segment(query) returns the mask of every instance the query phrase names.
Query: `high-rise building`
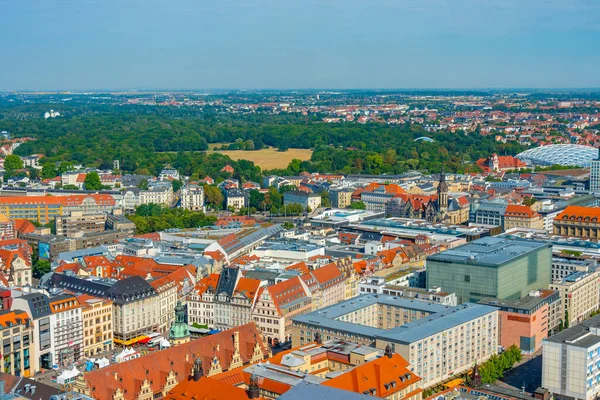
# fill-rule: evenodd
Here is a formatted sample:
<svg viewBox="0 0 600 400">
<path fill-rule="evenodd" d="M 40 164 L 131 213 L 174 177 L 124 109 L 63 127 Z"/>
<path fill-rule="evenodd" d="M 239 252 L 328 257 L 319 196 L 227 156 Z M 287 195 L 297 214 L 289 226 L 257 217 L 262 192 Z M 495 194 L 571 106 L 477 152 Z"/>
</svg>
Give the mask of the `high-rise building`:
<svg viewBox="0 0 600 400">
<path fill-rule="evenodd" d="M 444 292 L 456 293 L 458 303 L 469 302 L 478 302 L 484 298 L 491 297 L 503 300 L 508 299 L 517 300 L 527 295 L 530 291 L 547 287 L 551 280 L 552 247 L 550 243 L 491 237 L 486 237 L 461 246 L 428 257 L 426 265 L 426 287 L 440 286 Z"/>
<path fill-rule="evenodd" d="M 591 192 L 600 192 L 600 157 L 594 160 L 591 160 L 590 164 L 589 187 Z"/>
</svg>

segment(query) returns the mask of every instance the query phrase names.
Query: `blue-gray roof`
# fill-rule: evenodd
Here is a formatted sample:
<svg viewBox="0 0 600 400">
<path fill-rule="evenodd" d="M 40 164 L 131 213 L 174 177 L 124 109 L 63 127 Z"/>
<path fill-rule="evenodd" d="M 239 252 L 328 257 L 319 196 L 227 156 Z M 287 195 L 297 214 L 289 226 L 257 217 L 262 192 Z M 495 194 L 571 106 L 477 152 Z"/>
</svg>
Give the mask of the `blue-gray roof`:
<svg viewBox="0 0 600 400">
<path fill-rule="evenodd" d="M 465 303 L 455 307 L 386 295 L 369 295 L 360 296 L 301 316 L 295 317 L 293 321 L 311 326 L 368 337 L 374 340 L 379 339 L 401 343 L 411 343 L 490 313 L 497 312 L 497 308 L 479 304 Z M 344 315 L 377 303 L 412 310 L 425 312 L 430 315 L 414 321 L 388 330 L 337 320 Z"/>
<path fill-rule="evenodd" d="M 347 400 L 372 400 L 374 397 L 348 391 L 321 385 L 304 382 L 300 382 L 278 398 L 281 400 L 304 400 L 308 399 Z"/>
<path fill-rule="evenodd" d="M 108 255 L 109 253 L 108 249 L 104 246 L 97 246 L 99 247 L 87 248 L 73 251 L 69 252 L 63 252 L 59 253 L 58 258 L 62 260 L 69 261 L 83 257 L 95 255 Z"/>
<path fill-rule="evenodd" d="M 544 248 L 551 248 L 551 244 L 544 242 L 493 237 L 485 237 L 469 243 L 428 257 L 427 262 L 434 261 L 450 263 L 457 263 L 474 265 L 498 267 L 518 258 L 538 251 Z"/>
</svg>

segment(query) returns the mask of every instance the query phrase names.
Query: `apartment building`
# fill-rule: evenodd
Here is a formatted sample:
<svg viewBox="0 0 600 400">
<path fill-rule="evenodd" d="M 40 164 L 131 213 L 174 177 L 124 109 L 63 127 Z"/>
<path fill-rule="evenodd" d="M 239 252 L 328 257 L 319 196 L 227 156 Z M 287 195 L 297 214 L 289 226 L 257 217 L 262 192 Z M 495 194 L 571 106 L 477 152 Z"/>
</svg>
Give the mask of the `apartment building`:
<svg viewBox="0 0 600 400">
<path fill-rule="evenodd" d="M 562 303 L 564 311 L 563 321 L 565 322 L 565 326 L 572 326 L 588 318 L 590 314 L 598 310 L 600 306 L 600 287 L 599 283 L 600 275 L 599 271 L 591 272 L 575 272 L 567 276 L 561 281 L 557 281 L 550 284 L 550 290 L 555 290 L 559 292 L 562 299 Z"/>
<path fill-rule="evenodd" d="M 158 307 L 159 311 L 158 322 L 158 332 L 165 334 L 168 332 L 175 319 L 175 315 L 174 313 L 178 297 L 177 295 L 178 287 L 177 282 L 171 279 L 170 275 L 167 275 L 160 278 L 150 281 L 150 285 L 154 288 L 158 296 Z"/>
<path fill-rule="evenodd" d="M 39 293 L 13 293 L 14 297 L 11 307 L 11 311 L 24 310 L 31 320 L 34 329 L 31 341 L 33 345 L 30 352 L 31 374 L 37 373 L 42 368 L 47 369 L 51 369 L 54 364 L 54 340 L 53 340 L 55 320 L 56 316 L 50 311 L 49 299 L 46 295 Z"/>
<path fill-rule="evenodd" d="M 511 228 L 519 227 L 531 229 L 544 229 L 544 221 L 541 215 L 531 209 L 531 206 L 510 204 L 506 208 L 504 218 L 504 230 L 513 229 Z"/>
<path fill-rule="evenodd" d="M 352 194 L 355 189 L 347 188 L 345 189 L 333 190 L 329 192 L 330 194 L 330 198 L 331 204 L 333 208 L 345 208 L 350 206 L 352 201 Z"/>
<path fill-rule="evenodd" d="M 50 311 L 54 316 L 54 322 L 52 335 L 52 339 L 54 343 L 54 362 L 60 366 L 67 367 L 80 359 L 83 355 L 83 324 L 82 311 L 79 302 L 75 296 L 66 294 L 52 297 L 48 300 Z"/>
<path fill-rule="evenodd" d="M 248 197 L 246 192 L 239 189 L 233 188 L 224 190 L 224 208 L 228 210 L 233 209 L 234 211 L 238 211 L 242 208 L 247 206 L 248 202 Z"/>
<path fill-rule="evenodd" d="M 169 182 L 169 185 L 152 187 L 145 190 L 140 190 L 138 194 L 138 204 L 158 204 L 171 205 L 174 199 L 174 196 L 171 184 Z"/>
<path fill-rule="evenodd" d="M 219 279 L 220 274 L 211 274 L 207 277 L 205 277 L 198 281 L 194 290 L 191 294 L 187 302 L 188 310 L 188 322 L 192 324 L 196 323 L 201 325 L 214 326 L 214 302 L 215 294 Z"/>
<path fill-rule="evenodd" d="M 269 344 L 275 344 L 291 340 L 292 336 L 292 318 L 312 311 L 311 296 L 310 292 L 300 277 L 294 277 L 271 286 L 259 288 L 257 298 L 253 312 L 253 317 L 254 321 Z"/>
<path fill-rule="evenodd" d="M 4 284 L 8 286 L 23 286 L 32 284 L 32 268 L 30 255 L 25 253 L 22 249 L 12 250 L 0 249 L 0 277 L 4 279 Z"/>
<path fill-rule="evenodd" d="M 596 316 L 546 339 L 543 343 L 542 374 L 542 387 L 561 398 L 581 399 L 590 400 L 597 398 L 600 393 L 600 316 Z"/>
<path fill-rule="evenodd" d="M 35 347 L 33 346 L 34 334 L 34 329 L 32 321 L 25 311 L 14 309 L 16 310 L 4 310 L 0 311 L 0 330 L 2 333 L 2 372 L 10 375 L 27 377 L 32 376 L 38 371 L 32 368 L 31 362 L 35 355 Z"/>
<path fill-rule="evenodd" d="M 363 191 L 360 195 L 360 200 L 365 203 L 367 211 L 378 211 L 380 212 L 385 211 L 385 206 L 388 201 L 401 194 L 406 194 L 406 191 L 396 184 L 391 183 L 387 184 L 372 183 L 365 187 Z"/>
<path fill-rule="evenodd" d="M 181 208 L 194 211 L 204 211 L 204 194 L 202 186 L 194 185 L 187 185 L 181 189 Z"/>
<path fill-rule="evenodd" d="M 312 301 L 313 310 L 319 309 L 339 302 L 345 300 L 346 292 L 346 284 L 342 273 L 335 263 L 331 263 L 310 271 L 307 275 L 311 277 L 313 282 Z M 301 277 L 305 280 L 306 276 Z"/>
<path fill-rule="evenodd" d="M 85 358 L 93 357 L 97 354 L 113 350 L 114 346 L 113 341 L 113 320 L 112 316 L 113 312 L 113 302 L 107 299 L 103 299 L 84 294 L 76 297 L 81 307 L 83 326 L 83 354 Z"/>
<path fill-rule="evenodd" d="M 305 209 L 315 210 L 321 206 L 321 195 L 314 193 L 309 193 L 301 191 L 289 191 L 284 193 L 283 198 L 284 205 L 299 204 Z"/>
</svg>

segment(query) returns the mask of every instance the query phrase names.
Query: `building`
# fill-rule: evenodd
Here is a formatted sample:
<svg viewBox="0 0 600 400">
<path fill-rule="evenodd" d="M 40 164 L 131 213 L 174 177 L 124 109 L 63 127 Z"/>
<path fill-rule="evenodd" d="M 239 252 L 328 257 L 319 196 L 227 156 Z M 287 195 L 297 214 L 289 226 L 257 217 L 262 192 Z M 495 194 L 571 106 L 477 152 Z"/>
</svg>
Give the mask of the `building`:
<svg viewBox="0 0 600 400">
<path fill-rule="evenodd" d="M 238 211 L 242 208 L 247 206 L 248 202 L 248 196 L 246 192 L 242 190 L 238 189 L 225 189 L 224 192 L 224 208 L 229 210 L 230 209 Z"/>
<path fill-rule="evenodd" d="M 111 300 L 94 297 L 86 294 L 76 296 L 81 308 L 83 324 L 83 354 L 85 358 L 93 357 L 97 354 L 113 350 L 113 303 Z"/>
<path fill-rule="evenodd" d="M 385 211 L 385 204 L 391 199 L 401 194 L 406 194 L 405 190 L 396 184 L 386 184 L 372 183 L 366 186 L 360 195 L 360 200 L 365 203 L 367 211 Z"/>
<path fill-rule="evenodd" d="M 352 194 L 354 191 L 354 189 L 348 188 L 343 189 L 333 190 L 329 192 L 329 196 L 331 203 L 332 208 L 345 208 L 350 206 L 352 201 Z"/>
<path fill-rule="evenodd" d="M 542 387 L 562 398 L 582 399 L 591 400 L 597 397 L 600 393 L 600 340 L 600 316 L 596 316 L 548 338 L 543 342 L 542 377 Z"/>
<path fill-rule="evenodd" d="M 177 180 L 181 179 L 180 178 L 180 174 L 177 170 L 173 168 L 165 167 L 161 172 L 158 177 L 160 181 Z"/>
<path fill-rule="evenodd" d="M 224 372 L 231 371 L 268 359 L 271 355 L 270 349 L 261 339 L 261 334 L 252 323 L 191 341 L 186 343 L 122 363 L 112 364 L 102 369 L 94 370 L 78 377 L 73 386 L 75 391 L 92 397 L 98 400 L 111 400 L 116 398 L 123 400 L 140 400 L 166 398 L 168 392 L 181 382 L 188 379 L 196 361 L 200 365 L 201 375 L 210 377 Z"/>
<path fill-rule="evenodd" d="M 350 370 L 325 381 L 322 386 L 331 387 L 361 394 L 392 400 L 422 400 L 421 378 L 411 371 L 409 363 L 402 357 L 398 354 L 393 352 L 389 346 L 384 356 L 357 366 Z"/>
<path fill-rule="evenodd" d="M 577 257 L 567 254 L 553 255 L 552 262 L 552 267 L 551 276 L 552 282 L 561 281 L 569 275 L 575 272 L 591 272 L 597 268 L 597 260 L 590 257 Z"/>
<path fill-rule="evenodd" d="M 590 192 L 595 193 L 600 192 L 600 158 L 597 158 L 590 161 L 590 169 L 589 184 L 589 188 Z"/>
<path fill-rule="evenodd" d="M 0 213 L 0 240 L 5 240 L 12 239 L 16 238 L 15 222 L 4 215 Z"/>
<path fill-rule="evenodd" d="M 0 279 L 3 279 L 3 284 L 6 286 L 24 286 L 32 284 L 32 271 L 31 258 L 30 254 L 26 253 L 21 249 L 12 250 L 0 249 Z"/>
<path fill-rule="evenodd" d="M 292 337 L 292 319 L 297 316 L 305 314 L 312 311 L 311 294 L 301 278 L 295 277 L 267 287 L 261 287 L 258 292 L 257 300 L 253 312 L 253 317 L 254 321 L 259 328 L 266 339 L 268 344 L 276 344 L 289 341 Z"/>
<path fill-rule="evenodd" d="M 172 345 L 177 346 L 189 342 L 191 337 L 189 329 L 185 319 L 186 310 L 184 306 L 178 300 L 175 310 L 175 320 L 172 325 L 169 331 L 169 340 Z"/>
<path fill-rule="evenodd" d="M 81 233 L 85 234 L 105 231 L 107 215 L 106 213 L 92 214 L 84 213 L 80 211 L 72 212 L 67 216 L 55 216 L 56 235 L 61 236 L 71 237 L 76 233 Z"/>
<path fill-rule="evenodd" d="M 177 282 L 173 281 L 169 275 L 168 275 L 149 281 L 150 284 L 155 290 L 158 296 L 158 307 L 159 311 L 158 328 L 158 332 L 165 334 L 168 332 L 174 320 L 174 312 L 178 298 L 177 293 L 178 287 Z"/>
<path fill-rule="evenodd" d="M 181 189 L 181 193 L 180 197 L 181 201 L 181 207 L 188 210 L 197 211 L 204 211 L 204 192 L 202 186 L 194 185 L 187 185 Z"/>
<path fill-rule="evenodd" d="M 197 323 L 195 324 L 210 326 L 214 326 L 214 298 L 220 275 L 215 273 L 201 279 L 197 283 L 195 289 L 191 294 L 187 301 L 188 311 L 188 322 L 191 324 Z"/>
<path fill-rule="evenodd" d="M 0 330 L 2 331 L 3 345 L 2 355 L 3 361 L 3 365 L 2 372 L 17 376 L 22 376 L 26 377 L 33 376 L 38 370 L 32 368 L 32 358 L 35 358 L 34 335 L 34 329 L 32 321 L 26 312 L 21 310 L 16 309 L 14 310 L 4 310 L 0 311 Z"/>
<path fill-rule="evenodd" d="M 557 281 L 550 284 L 550 289 L 558 291 L 562 299 L 564 314 L 563 319 L 567 327 L 579 323 L 587 318 L 600 307 L 600 287 L 599 283 L 600 277 L 600 271 L 594 271 L 592 272 L 575 272 L 569 275 L 561 281 Z"/>
<path fill-rule="evenodd" d="M 504 218 L 504 230 L 506 230 L 517 227 L 532 229 L 544 229 L 544 221 L 541 215 L 531 209 L 531 207 L 524 205 L 517 205 L 511 204 L 506 207 Z"/>
<path fill-rule="evenodd" d="M 113 339 L 116 344 L 126 346 L 137 342 L 144 334 L 157 331 L 159 327 L 160 305 L 158 293 L 145 279 L 139 276 L 134 276 L 123 279 L 116 282 L 103 279 L 87 280 L 67 275 L 54 273 L 43 286 L 47 288 L 60 288 L 69 290 L 77 293 L 88 294 L 113 301 Z"/>
<path fill-rule="evenodd" d="M 12 303 L 11 310 L 24 310 L 32 321 L 34 329 L 31 341 L 34 344 L 30 354 L 31 360 L 31 370 L 32 374 L 40 371 L 40 368 L 51 369 L 54 364 L 54 340 L 53 340 L 55 320 L 55 316 L 50 310 L 49 299 L 46 295 L 39 293 L 28 293 L 14 298 Z"/>
<path fill-rule="evenodd" d="M 532 291 L 528 296 L 518 300 L 483 299 L 479 304 L 485 304 L 499 309 L 499 344 L 506 349 L 513 345 L 518 346 L 523 354 L 532 354 L 541 349 L 543 340 L 547 338 L 552 330 L 557 329 L 562 319 L 562 303 L 560 295 L 557 291 L 547 290 Z"/>
<path fill-rule="evenodd" d="M 506 200 L 502 199 L 496 200 L 481 201 L 472 203 L 469 216 L 469 222 L 478 224 L 504 227 L 504 217 L 506 213 L 506 209 L 508 205 Z"/>
<path fill-rule="evenodd" d="M 487 159 L 483 158 L 476 161 L 476 165 L 481 168 L 485 172 L 495 172 L 517 170 L 527 168 L 527 164 L 521 160 L 517 158 L 510 156 L 499 156 L 495 153 Z"/>
<path fill-rule="evenodd" d="M 54 363 L 62 367 L 67 367 L 82 358 L 84 349 L 83 342 L 83 324 L 82 311 L 79 302 L 75 296 L 66 294 L 62 294 L 51 298 L 48 300 L 50 311 L 54 316 L 54 324 L 52 327 L 52 339 L 54 347 Z"/>
<path fill-rule="evenodd" d="M 359 294 L 382 294 L 428 302 L 432 302 L 450 306 L 457 306 L 456 294 L 452 293 L 444 292 L 438 287 L 428 289 L 399 285 L 390 283 L 386 283 L 386 279 L 382 277 L 370 277 L 365 279 L 358 284 L 359 288 Z"/>
<path fill-rule="evenodd" d="M 88 195 L 48 196 L 20 196 L 0 197 L 0 214 L 4 214 L 10 219 L 26 219 L 45 224 L 51 221 L 56 217 L 70 214 L 72 211 L 93 212 L 111 212 L 115 207 L 115 200 L 111 195 L 105 194 L 90 194 Z"/>
<path fill-rule="evenodd" d="M 399 354 L 408 361 L 413 371 L 423 379 L 423 388 L 427 388 L 469 369 L 476 363 L 481 363 L 497 352 L 498 334 L 498 312 L 496 308 L 477 304 L 467 303 L 454 307 L 381 295 L 363 295 L 311 313 L 293 318 L 292 339 L 293 346 L 299 346 L 311 342 L 317 333 L 325 340 L 337 339 L 374 347 L 384 350 L 389 344 L 392 351 Z M 447 354 L 446 358 L 433 358 L 437 354 Z"/>
<path fill-rule="evenodd" d="M 554 234 L 563 236 L 584 238 L 597 242 L 600 238 L 600 224 L 599 220 L 600 216 L 600 207 L 567 206 L 554 220 Z"/>
<path fill-rule="evenodd" d="M 525 296 L 531 291 L 540 288 L 546 288 L 550 282 L 551 270 L 552 245 L 546 242 L 490 237 L 485 237 L 461 246 L 427 257 L 426 287 L 440 286 L 443 291 L 456 293 L 458 303 L 469 302 L 477 302 L 487 297 L 516 300 Z"/>
<path fill-rule="evenodd" d="M 311 210 L 315 210 L 321 206 L 321 195 L 314 193 L 309 193 L 301 191 L 288 191 L 283 194 L 283 201 L 285 205 L 297 204 L 301 205 L 303 209 Z"/>
</svg>

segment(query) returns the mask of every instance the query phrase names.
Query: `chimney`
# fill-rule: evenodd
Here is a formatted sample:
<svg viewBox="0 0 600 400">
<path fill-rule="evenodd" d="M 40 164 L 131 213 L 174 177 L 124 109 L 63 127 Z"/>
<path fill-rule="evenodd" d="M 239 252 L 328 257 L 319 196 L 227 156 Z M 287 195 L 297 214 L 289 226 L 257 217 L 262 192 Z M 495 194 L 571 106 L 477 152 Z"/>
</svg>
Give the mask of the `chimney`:
<svg viewBox="0 0 600 400">
<path fill-rule="evenodd" d="M 118 373 L 116 372 L 114 372 L 114 377 L 117 382 L 118 380 Z"/>
<path fill-rule="evenodd" d="M 234 349 L 235 354 L 236 353 L 239 353 L 240 349 L 239 348 L 239 332 L 237 331 L 236 330 L 232 336 Z"/>
</svg>

